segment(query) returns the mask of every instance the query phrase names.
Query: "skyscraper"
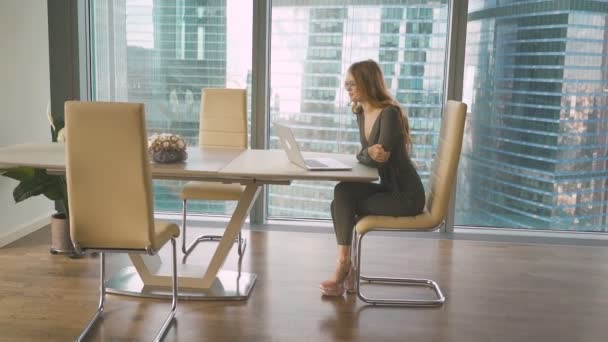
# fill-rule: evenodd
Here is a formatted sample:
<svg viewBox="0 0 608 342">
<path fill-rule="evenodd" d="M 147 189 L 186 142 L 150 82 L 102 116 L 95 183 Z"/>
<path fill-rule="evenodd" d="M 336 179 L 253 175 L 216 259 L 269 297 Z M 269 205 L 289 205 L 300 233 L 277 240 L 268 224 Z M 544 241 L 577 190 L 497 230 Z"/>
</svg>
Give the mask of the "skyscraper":
<svg viewBox="0 0 608 342">
<path fill-rule="evenodd" d="M 470 142 L 464 161 L 466 173 L 461 179 L 457 224 L 490 225 L 525 228 L 608 231 L 608 109 L 607 104 L 608 79 L 608 28 L 607 23 L 608 3 L 597 1 L 571 1 L 501 1 L 497 6 L 494 2 L 470 1 L 465 76 L 471 83 L 465 85 L 465 97 L 470 100 Z"/>
<path fill-rule="evenodd" d="M 303 150 L 355 154 L 361 146 L 354 116 L 350 110 L 346 93 L 342 85 L 348 66 L 354 62 L 371 58 L 378 61 L 385 75 L 385 80 L 392 93 L 408 112 L 415 146 L 413 158 L 420 164 L 423 179 L 428 177 L 428 166 L 437 142 L 442 107 L 447 33 L 447 1 L 425 1 L 414 4 L 391 1 L 333 1 L 277 0 L 273 3 L 272 21 L 271 82 L 272 98 L 279 98 L 281 106 L 271 119 L 290 122 Z M 333 196 L 333 183 L 296 182 L 289 187 L 272 186 L 270 192 L 269 215 L 274 216 L 329 218 L 329 204 Z M 271 136 L 271 147 L 278 147 L 275 137 Z"/>
<path fill-rule="evenodd" d="M 129 0 L 125 1 L 97 1 L 93 3 L 95 16 L 94 27 L 95 50 L 94 67 L 95 72 L 94 95 L 96 100 L 145 102 L 148 132 L 169 132 L 179 134 L 191 145 L 197 144 L 198 137 L 200 96 L 202 87 L 224 87 L 226 83 L 226 0 L 167 0 L 141 1 Z M 182 208 L 178 195 L 180 183 L 172 181 L 154 181 L 155 204 L 159 211 L 177 211 Z M 207 212 L 226 213 L 226 203 L 196 201 L 191 204 L 192 211 L 201 210 Z"/>
</svg>

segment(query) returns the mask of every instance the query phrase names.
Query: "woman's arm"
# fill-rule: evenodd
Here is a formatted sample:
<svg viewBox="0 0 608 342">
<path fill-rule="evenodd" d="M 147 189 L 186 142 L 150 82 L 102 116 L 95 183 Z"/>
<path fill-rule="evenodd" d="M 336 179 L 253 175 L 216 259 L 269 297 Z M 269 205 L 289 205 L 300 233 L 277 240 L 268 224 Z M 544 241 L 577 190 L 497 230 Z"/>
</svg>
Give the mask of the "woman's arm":
<svg viewBox="0 0 608 342">
<path fill-rule="evenodd" d="M 403 125 L 400 111 L 396 107 L 392 106 L 384 109 L 379 119 L 381 119 L 379 137 L 377 143 L 378 144 L 382 145 L 385 151 L 390 152 L 398 146 L 398 144 L 403 144 Z"/>
<path fill-rule="evenodd" d="M 374 160 L 373 160 L 369 154 L 368 147 L 364 145 L 360 152 L 356 156 L 358 161 L 363 164 L 369 166 L 374 167 L 378 167 L 382 165 L 383 164 Z"/>
</svg>

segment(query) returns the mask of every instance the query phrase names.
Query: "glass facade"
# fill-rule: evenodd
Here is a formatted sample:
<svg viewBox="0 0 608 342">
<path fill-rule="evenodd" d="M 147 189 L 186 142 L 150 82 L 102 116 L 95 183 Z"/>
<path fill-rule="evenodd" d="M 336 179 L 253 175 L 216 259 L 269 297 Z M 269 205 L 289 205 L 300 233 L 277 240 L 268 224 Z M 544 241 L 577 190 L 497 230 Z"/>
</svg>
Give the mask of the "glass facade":
<svg viewBox="0 0 608 342">
<path fill-rule="evenodd" d="M 149 134 L 164 132 L 180 134 L 188 144 L 194 146 L 198 144 L 199 117 L 201 89 L 211 87 L 229 87 L 248 88 L 251 69 L 251 41 L 252 1 L 232 0 L 149 0 L 93 1 L 93 95 L 95 100 L 143 102 L 145 106 Z M 162 211 L 181 211 L 181 201 L 179 197 L 181 182 L 156 180 L 154 184 L 156 210 Z M 220 201 L 192 201 L 189 205 L 189 212 L 219 213 L 223 214 L 232 212 L 235 203 Z"/>
<path fill-rule="evenodd" d="M 546 1 L 469 0 L 463 101 L 470 105 L 458 179 L 455 225 L 587 231 L 608 231 L 608 59 L 608 2 L 564 0 Z M 391 92 L 408 112 L 414 143 L 413 158 L 425 183 L 438 139 L 444 94 L 449 9 L 447 0 L 273 0 L 272 5 L 271 39 L 270 115 L 268 122 L 283 122 L 291 125 L 303 150 L 355 154 L 360 147 L 355 119 L 350 110 L 343 82 L 349 64 L 369 58 L 379 61 Z M 92 1 L 93 99 L 99 100 L 145 102 L 149 131 L 179 133 L 192 145 L 197 145 L 200 90 L 206 87 L 251 87 L 252 0 L 148 0 Z M 333 182 L 295 182 L 290 186 L 270 186 L 268 194 L 268 217 L 328 219 Z M 180 211 L 178 182 L 155 181 L 155 206 L 161 211 Z M 192 202 L 191 212 L 230 213 L 233 207 L 225 202 Z M 271 128 L 268 147 L 278 149 L 278 142 Z"/>
<path fill-rule="evenodd" d="M 360 144 L 356 122 L 348 104 L 349 100 L 343 87 L 347 67 L 354 62 L 370 58 L 379 62 L 384 73 L 387 86 L 409 115 L 414 145 L 413 157 L 425 182 L 428 177 L 430 161 L 436 146 L 442 111 L 447 35 L 448 1 L 350 1 L 274 0 L 272 6 L 271 71 L 271 122 L 284 122 L 292 127 L 302 150 L 309 151 L 355 154 L 360 150 Z M 268 212 L 270 217 L 309 218 L 330 218 L 329 206 L 333 196 L 333 182 L 295 182 L 290 186 L 270 186 Z M 276 137 L 271 130 L 270 148 L 280 148 Z"/>
<path fill-rule="evenodd" d="M 465 70 L 464 99 L 470 106 L 457 195 L 456 224 L 463 225 L 589 231 L 608 231 L 608 79 L 608 22 L 608 3 L 595 1 L 483 1 L 470 0 L 467 34 Z"/>
</svg>

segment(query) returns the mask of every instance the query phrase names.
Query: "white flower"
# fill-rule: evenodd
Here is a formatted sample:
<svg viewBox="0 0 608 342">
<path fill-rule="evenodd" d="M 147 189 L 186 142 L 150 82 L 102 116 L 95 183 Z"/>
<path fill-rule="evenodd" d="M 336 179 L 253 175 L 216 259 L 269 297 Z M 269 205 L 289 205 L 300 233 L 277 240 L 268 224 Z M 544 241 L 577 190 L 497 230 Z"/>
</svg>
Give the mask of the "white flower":
<svg viewBox="0 0 608 342">
<path fill-rule="evenodd" d="M 67 141 L 67 136 L 63 127 L 57 134 L 57 142 L 64 143 Z"/>
</svg>

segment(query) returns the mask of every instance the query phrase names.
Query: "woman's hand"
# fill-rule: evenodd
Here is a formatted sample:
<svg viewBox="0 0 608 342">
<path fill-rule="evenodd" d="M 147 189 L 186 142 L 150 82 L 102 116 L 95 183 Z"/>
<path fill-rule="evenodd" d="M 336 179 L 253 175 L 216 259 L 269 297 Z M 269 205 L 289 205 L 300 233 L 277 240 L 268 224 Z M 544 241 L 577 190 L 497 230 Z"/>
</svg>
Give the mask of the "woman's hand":
<svg viewBox="0 0 608 342">
<path fill-rule="evenodd" d="M 382 163 L 387 161 L 390 157 L 391 153 L 385 150 L 382 145 L 378 144 L 376 144 L 369 147 L 368 148 L 368 153 L 369 155 L 374 161 Z"/>
</svg>

